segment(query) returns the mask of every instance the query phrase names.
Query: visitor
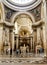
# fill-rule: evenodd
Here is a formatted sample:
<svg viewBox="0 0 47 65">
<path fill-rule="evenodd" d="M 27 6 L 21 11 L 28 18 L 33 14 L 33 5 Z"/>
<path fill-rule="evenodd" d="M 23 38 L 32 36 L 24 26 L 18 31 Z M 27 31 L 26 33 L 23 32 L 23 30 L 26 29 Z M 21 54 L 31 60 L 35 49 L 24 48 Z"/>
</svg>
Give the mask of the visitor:
<svg viewBox="0 0 47 65">
<path fill-rule="evenodd" d="M 6 55 L 8 55 L 8 49 L 6 49 Z"/>
<path fill-rule="evenodd" d="M 16 55 L 18 56 L 20 52 L 18 48 L 16 51 Z"/>
<path fill-rule="evenodd" d="M 12 55 L 12 48 L 10 48 L 10 58 Z"/>
<path fill-rule="evenodd" d="M 36 47 L 36 54 L 39 54 L 40 52 L 41 49 L 42 51 L 42 46 L 38 43 Z"/>
</svg>

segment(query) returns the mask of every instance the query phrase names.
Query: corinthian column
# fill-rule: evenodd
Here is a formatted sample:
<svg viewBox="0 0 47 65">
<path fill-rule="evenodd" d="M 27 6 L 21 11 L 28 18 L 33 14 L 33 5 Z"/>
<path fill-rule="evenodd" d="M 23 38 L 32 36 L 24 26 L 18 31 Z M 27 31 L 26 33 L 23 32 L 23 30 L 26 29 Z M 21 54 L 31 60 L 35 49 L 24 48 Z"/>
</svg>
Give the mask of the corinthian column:
<svg viewBox="0 0 47 65">
<path fill-rule="evenodd" d="M 11 34 L 11 39 L 12 51 L 12 55 L 14 55 L 14 51 L 13 53 L 14 47 L 14 33 L 12 29 Z"/>
<path fill-rule="evenodd" d="M 44 48 L 44 52 L 47 57 L 47 53 L 46 46 L 47 48 L 46 39 L 45 33 L 46 34 L 45 32 L 47 32 L 46 28 L 47 30 L 47 24 L 46 20 L 47 22 L 46 15 L 46 0 L 42 0 L 42 4 L 41 11 L 41 17 L 45 23 L 45 26 L 43 26 L 43 38 Z"/>
<path fill-rule="evenodd" d="M 18 34 L 16 34 L 16 49 L 18 49 Z"/>
<path fill-rule="evenodd" d="M 42 0 L 41 12 L 41 18 L 46 20 L 46 1 L 44 0 Z"/>
<path fill-rule="evenodd" d="M 14 51 L 13 53 L 14 47 L 14 40 L 15 42 L 14 37 L 14 32 L 13 27 L 10 33 L 10 45 L 12 46 L 10 46 L 12 49 L 12 55 L 14 55 Z"/>
<path fill-rule="evenodd" d="M 47 51 L 46 47 L 47 47 L 46 43 L 46 39 L 45 30 L 45 26 L 43 24 L 43 31 L 42 29 L 43 33 L 42 31 L 43 35 L 43 39 L 44 51 L 45 57 L 46 55 L 46 49 Z"/>
<path fill-rule="evenodd" d="M 12 50 L 14 50 L 14 32 L 12 30 L 11 35 L 11 40 L 12 46 Z"/>
<path fill-rule="evenodd" d="M 37 43 L 41 42 L 40 41 L 40 28 L 38 26 L 37 31 Z"/>
<path fill-rule="evenodd" d="M 32 46 L 32 44 L 34 49 L 33 37 L 34 36 L 30 35 L 31 37 L 30 42 L 31 40 L 31 53 L 33 51 Z"/>
</svg>

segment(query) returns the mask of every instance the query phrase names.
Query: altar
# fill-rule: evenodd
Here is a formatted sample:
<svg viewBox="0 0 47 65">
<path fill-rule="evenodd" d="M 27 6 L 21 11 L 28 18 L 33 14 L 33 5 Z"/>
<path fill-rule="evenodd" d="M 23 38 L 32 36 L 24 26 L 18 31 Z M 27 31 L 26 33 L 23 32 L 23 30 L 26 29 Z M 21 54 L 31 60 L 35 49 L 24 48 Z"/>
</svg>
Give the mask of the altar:
<svg viewBox="0 0 47 65">
<path fill-rule="evenodd" d="M 19 35 L 17 38 L 15 34 L 14 42 L 15 40 L 14 45 L 14 49 L 21 49 L 19 48 L 24 47 L 24 44 L 26 48 L 27 46 L 29 48 L 29 52 L 34 52 L 34 46 L 35 48 L 33 41 L 33 36 L 25 37 L 20 37 Z"/>
</svg>

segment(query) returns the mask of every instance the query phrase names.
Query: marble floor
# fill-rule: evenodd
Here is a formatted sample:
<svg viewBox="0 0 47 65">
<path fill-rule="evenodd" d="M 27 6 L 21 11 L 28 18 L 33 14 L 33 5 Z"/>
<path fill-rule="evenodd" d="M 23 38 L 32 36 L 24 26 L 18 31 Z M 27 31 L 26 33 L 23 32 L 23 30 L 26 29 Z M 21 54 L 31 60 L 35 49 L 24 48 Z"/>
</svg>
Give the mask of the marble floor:
<svg viewBox="0 0 47 65">
<path fill-rule="evenodd" d="M 0 63 L 0 65 L 47 65 L 47 64 L 32 64 L 26 63 L 28 64 L 23 63 L 25 64 L 21 64 L 9 63 Z"/>
<path fill-rule="evenodd" d="M 26 58 L 7 58 L 4 57 L 0 58 L 0 63 L 5 64 L 6 63 L 7 64 L 11 63 L 11 64 L 15 63 L 13 64 L 47 64 L 47 58 L 42 57 L 38 57 Z"/>
<path fill-rule="evenodd" d="M 44 64 L 45 65 L 46 64 L 47 65 L 47 58 L 45 58 L 43 54 L 35 56 L 34 55 L 26 57 L 20 57 L 12 56 L 4 55 L 0 55 L 0 64 L 6 65 L 4 64 L 8 65 L 6 64 L 17 65 L 27 65 L 34 64 L 32 65 L 37 64 L 41 64 L 39 65 Z"/>
</svg>

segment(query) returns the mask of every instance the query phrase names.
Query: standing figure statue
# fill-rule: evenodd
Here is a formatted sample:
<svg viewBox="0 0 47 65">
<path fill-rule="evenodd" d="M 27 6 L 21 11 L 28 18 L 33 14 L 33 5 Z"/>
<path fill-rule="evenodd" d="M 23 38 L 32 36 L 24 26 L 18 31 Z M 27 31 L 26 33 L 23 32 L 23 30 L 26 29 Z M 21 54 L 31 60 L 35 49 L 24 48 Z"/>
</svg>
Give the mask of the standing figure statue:
<svg viewBox="0 0 47 65">
<path fill-rule="evenodd" d="M 27 44 L 26 49 L 26 53 L 29 53 L 29 46 Z"/>
<path fill-rule="evenodd" d="M 24 43 L 23 50 L 23 57 L 25 57 L 26 53 L 26 47 Z"/>
</svg>

